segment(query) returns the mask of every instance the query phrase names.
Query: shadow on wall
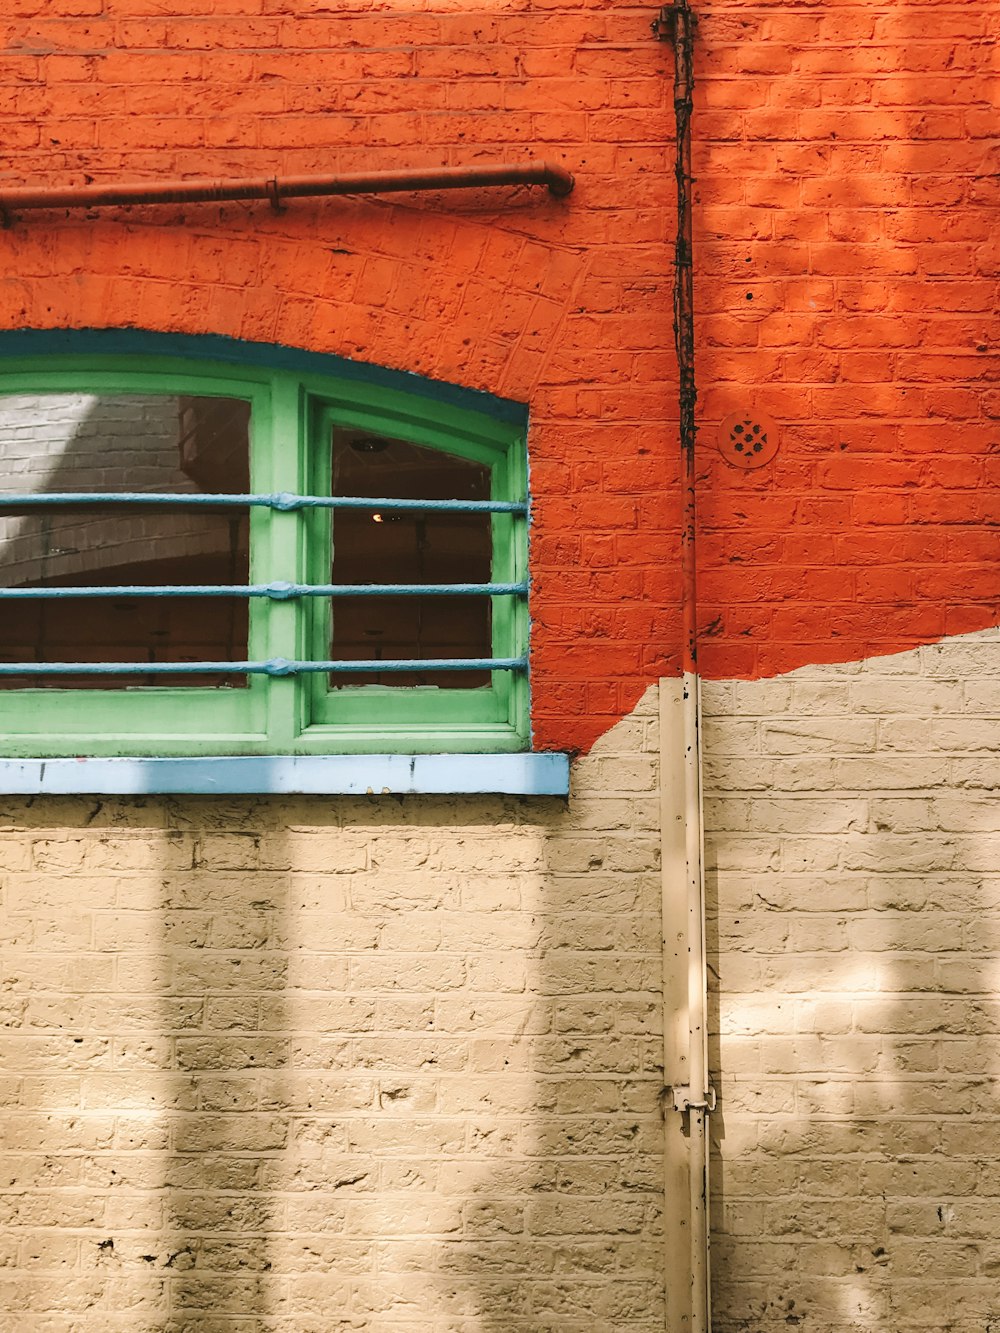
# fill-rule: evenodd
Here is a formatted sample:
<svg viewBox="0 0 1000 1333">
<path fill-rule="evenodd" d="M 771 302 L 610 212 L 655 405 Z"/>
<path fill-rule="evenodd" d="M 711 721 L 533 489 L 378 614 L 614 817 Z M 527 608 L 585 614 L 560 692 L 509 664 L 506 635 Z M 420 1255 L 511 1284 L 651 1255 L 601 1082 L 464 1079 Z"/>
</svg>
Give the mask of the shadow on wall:
<svg viewBox="0 0 1000 1333">
<path fill-rule="evenodd" d="M 17 859 L 18 873 L 7 878 L 4 985 L 23 1010 L 7 1035 L 8 1062 L 23 1092 L 4 1103 L 6 1199 L 18 1239 L 16 1274 L 9 1268 L 1 1305 L 27 1330 L 71 1317 L 73 1327 L 156 1333 L 265 1326 L 271 1298 L 267 1275 L 275 1265 L 271 1236 L 285 1225 L 275 1201 L 272 1165 L 287 1139 L 283 1078 L 289 1040 L 282 1012 L 287 957 L 280 947 L 288 875 L 265 867 L 251 871 L 259 840 L 254 834 L 215 833 L 226 812 L 206 801 L 192 821 L 181 806 L 143 799 L 110 802 L 53 798 L 19 802 L 6 818 L 7 867 Z M 272 841 L 272 856 L 280 863 L 280 836 Z M 262 1316 L 259 1325 L 245 1323 L 248 1310 Z"/>
<path fill-rule="evenodd" d="M 17 1230 L 0 1308 L 17 1313 L 19 1333 L 72 1311 L 75 1327 L 150 1333 L 351 1328 L 504 1333 L 649 1333 L 662 1327 L 659 928 L 656 690 L 576 767 L 573 802 L 487 798 L 22 800 L 8 805 L 5 993 L 8 1003 L 7 1196 Z M 45 417 L 45 400 L 7 401 L 8 411 L 34 414 L 35 434 L 12 460 L 12 488 L 80 491 L 108 483 L 92 463 L 112 432 L 128 447 L 138 432 L 153 440 L 156 462 L 132 456 L 120 475 L 135 490 L 189 486 L 176 470 L 175 399 L 72 396 Z M 24 554 L 19 582 L 129 578 L 129 555 L 94 570 L 88 554 L 106 549 L 107 523 L 75 516 L 49 523 L 12 519 L 1 539 Z"/>
<path fill-rule="evenodd" d="M 827 1333 L 907 1327 L 932 1333 L 979 1333 L 1000 1323 L 993 1240 L 1000 1215 L 1000 1186 L 992 1153 L 1000 1040 L 1000 889 L 995 760 L 1000 710 L 998 634 L 991 631 L 864 664 L 802 669 L 781 680 L 709 687 L 708 757 L 712 916 L 717 931 L 721 1011 L 712 1064 L 721 1070 L 722 1134 L 715 1161 L 716 1327 L 721 1333 L 776 1333 L 794 1323 Z"/>
<path fill-rule="evenodd" d="M 15 1237 L 0 1296 L 28 1333 L 72 1312 L 73 1328 L 136 1332 L 325 1333 L 334 1328 L 477 1333 L 651 1333 L 662 1328 L 659 914 L 655 690 L 577 768 L 572 803 L 486 798 L 18 800 L 5 816 L 6 1202 Z"/>
<path fill-rule="evenodd" d="M 716 1333 L 773 1333 L 794 1324 L 818 1333 L 882 1333 L 889 1328 L 968 1333 L 1000 1328 L 995 1245 L 1000 1196 L 990 1145 L 995 1136 L 1000 932 L 995 760 L 1000 681 L 995 630 L 884 658 L 797 671 L 776 680 L 706 686 L 710 875 L 721 1013 L 712 1064 L 723 1071 L 715 1179 Z M 792 359 L 814 417 L 808 429 L 816 486 L 843 509 L 835 531 L 803 540 L 803 514 L 788 510 L 790 531 L 778 533 L 785 562 L 829 549 L 843 564 L 824 654 L 864 633 L 863 643 L 943 635 L 995 620 L 995 579 L 977 563 L 996 556 L 983 533 L 982 457 L 992 437 L 984 408 L 987 382 L 978 331 L 994 309 L 980 118 L 989 115 L 995 51 L 982 5 L 945 13 L 905 0 L 889 5 L 817 12 L 811 33 L 781 42 L 780 22 L 769 27 L 775 60 L 801 55 L 820 101 L 802 112 L 809 80 L 749 74 L 739 82 L 765 120 L 787 106 L 789 128 L 803 137 L 781 146 L 774 186 L 797 185 L 799 209 L 774 208 L 770 237 L 805 249 L 804 224 L 825 229 L 809 246 L 812 278 L 827 278 L 833 316 Z M 893 474 L 903 452 L 920 455 L 921 473 Z M 815 606 L 786 621 L 804 638 Z"/>
<path fill-rule="evenodd" d="M 477 1136 L 494 1120 L 498 1129 L 490 1160 L 475 1167 L 474 1197 L 464 1210 L 465 1235 L 440 1248 L 449 1269 L 462 1275 L 472 1322 L 458 1326 L 490 1333 L 539 1333 L 543 1330 L 647 1331 L 662 1330 L 663 1129 L 658 1100 L 662 1084 L 660 988 L 658 733 L 655 690 L 650 690 L 637 710 L 607 734 L 575 768 L 571 805 L 553 804 L 534 825 L 535 861 L 516 883 L 519 918 L 495 918 L 488 948 L 497 949 L 514 924 L 523 933 L 517 970 L 502 950 L 492 961 L 490 987 L 509 985 L 512 995 L 462 1002 L 464 1037 L 470 1041 L 478 1078 L 457 1080 L 464 1111 L 475 1110 Z M 477 911 L 479 889 L 472 884 L 468 906 Z"/>
<path fill-rule="evenodd" d="M 184 1098 L 171 1118 L 163 1193 L 166 1215 L 162 1264 L 168 1329 L 242 1328 L 251 1312 L 263 1329 L 280 1309 L 281 1241 L 291 1225 L 279 1191 L 286 1157 L 293 1173 L 301 1169 L 289 1131 L 289 1109 L 297 1107 L 298 1088 L 290 1069 L 296 1059 L 285 1002 L 297 959 L 288 947 L 293 908 L 290 891 L 291 843 L 275 828 L 263 850 L 261 835 L 243 826 L 232 829 L 233 808 L 214 802 L 176 802 L 170 822 L 193 848 L 190 866 L 161 878 L 159 907 L 149 922 L 162 930 L 162 999 L 167 1028 L 173 1027 L 171 1063 L 163 1069 Z M 175 1020 L 197 1013 L 198 1025 L 179 1030 Z"/>
</svg>

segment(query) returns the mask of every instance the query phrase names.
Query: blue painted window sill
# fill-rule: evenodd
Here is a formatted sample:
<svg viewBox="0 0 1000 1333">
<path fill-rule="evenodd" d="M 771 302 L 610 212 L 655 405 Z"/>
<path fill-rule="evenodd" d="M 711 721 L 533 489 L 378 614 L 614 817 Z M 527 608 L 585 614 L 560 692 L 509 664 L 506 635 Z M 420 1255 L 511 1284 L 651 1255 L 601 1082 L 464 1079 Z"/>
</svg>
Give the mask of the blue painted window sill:
<svg viewBox="0 0 1000 1333">
<path fill-rule="evenodd" d="M 376 794 L 495 794 L 567 796 L 569 791 L 569 756 L 557 753 L 487 754 L 353 755 L 167 758 L 73 758 L 0 760 L 0 793 L 28 795 L 49 794 L 138 795 L 145 794 Z"/>
</svg>

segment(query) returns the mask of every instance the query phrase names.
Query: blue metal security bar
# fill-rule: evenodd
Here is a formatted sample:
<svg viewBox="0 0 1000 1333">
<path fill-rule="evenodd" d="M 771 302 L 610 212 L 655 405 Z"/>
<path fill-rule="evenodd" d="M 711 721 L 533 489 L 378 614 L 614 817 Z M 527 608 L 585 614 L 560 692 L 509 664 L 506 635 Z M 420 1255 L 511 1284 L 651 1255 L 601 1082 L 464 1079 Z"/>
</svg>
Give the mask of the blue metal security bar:
<svg viewBox="0 0 1000 1333">
<path fill-rule="evenodd" d="M 281 677 L 303 673 L 406 672 L 410 671 L 503 670 L 518 671 L 527 669 L 527 656 L 513 658 L 407 659 L 364 659 L 329 661 L 301 661 L 275 658 L 264 661 L 243 661 L 172 663 L 0 663 L 0 676 L 27 674 L 48 675 L 160 674 L 165 675 L 213 673 L 238 674 L 245 673 Z"/>
<path fill-rule="evenodd" d="M 140 493 L 114 492 L 55 492 L 51 493 L 0 493 L 0 508 L 20 508 L 56 505 L 111 504 L 228 507 L 266 507 L 285 512 L 311 508 L 340 509 L 366 509 L 390 511 L 441 511 L 461 513 L 508 513 L 524 515 L 528 512 L 527 502 L 502 501 L 397 499 L 299 495 L 286 492 L 271 494 L 252 494 L 144 492 Z"/>
<path fill-rule="evenodd" d="M 304 596 L 345 597 L 354 596 L 481 596 L 526 595 L 529 588 L 527 581 L 512 583 L 444 584 L 298 584 L 276 581 L 268 584 L 162 585 L 92 585 L 39 587 L 0 589 L 0 600 L 86 598 L 133 596 L 166 597 L 192 596 L 207 597 L 266 597 L 276 600 L 288 600 Z"/>
<path fill-rule="evenodd" d="M 115 675 L 255 674 L 278 677 L 308 673 L 409 672 L 444 672 L 468 670 L 525 672 L 528 665 L 527 655 L 503 658 L 369 659 L 314 661 L 274 658 L 264 661 L 129 663 L 116 662 L 0 663 L 0 676 Z M 307 509 L 362 509 L 376 511 L 441 511 L 459 513 L 507 513 L 525 516 L 528 510 L 527 502 L 310 496 L 288 493 L 264 494 L 52 492 L 54 493 L 0 493 L 0 510 L 97 504 L 220 507 L 266 507 L 283 512 Z M 274 580 L 266 584 L 160 585 L 91 585 L 0 589 L 0 600 L 132 597 L 263 597 L 282 601 L 302 597 L 433 596 L 527 596 L 529 582 L 402 584 L 301 584 Z"/>
</svg>

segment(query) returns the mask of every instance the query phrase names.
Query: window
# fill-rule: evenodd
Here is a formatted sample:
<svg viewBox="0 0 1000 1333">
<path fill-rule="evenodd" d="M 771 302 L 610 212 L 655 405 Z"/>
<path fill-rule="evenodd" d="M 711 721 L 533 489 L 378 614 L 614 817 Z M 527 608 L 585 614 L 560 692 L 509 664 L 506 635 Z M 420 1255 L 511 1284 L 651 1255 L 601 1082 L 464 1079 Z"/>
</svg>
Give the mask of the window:
<svg viewBox="0 0 1000 1333">
<path fill-rule="evenodd" d="M 405 389 L 287 369 L 119 355 L 112 358 L 55 357 L 5 363 L 0 380 L 0 741 L 6 756 L 215 756 L 518 752 L 528 747 L 527 476 L 523 420 Z"/>
</svg>

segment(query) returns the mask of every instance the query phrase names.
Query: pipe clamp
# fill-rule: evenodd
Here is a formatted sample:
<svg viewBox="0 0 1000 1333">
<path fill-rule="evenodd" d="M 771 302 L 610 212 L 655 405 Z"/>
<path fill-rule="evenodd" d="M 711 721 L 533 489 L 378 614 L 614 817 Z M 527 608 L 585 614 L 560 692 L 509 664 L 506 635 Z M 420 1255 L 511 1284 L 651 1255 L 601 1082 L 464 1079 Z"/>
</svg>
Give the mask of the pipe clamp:
<svg viewBox="0 0 1000 1333">
<path fill-rule="evenodd" d="M 673 1098 L 674 1109 L 681 1112 L 689 1112 L 693 1110 L 701 1110 L 710 1113 L 715 1111 L 717 1103 L 716 1093 L 714 1087 L 710 1087 L 698 1096 L 694 1095 L 689 1084 L 671 1087 Z"/>
</svg>

